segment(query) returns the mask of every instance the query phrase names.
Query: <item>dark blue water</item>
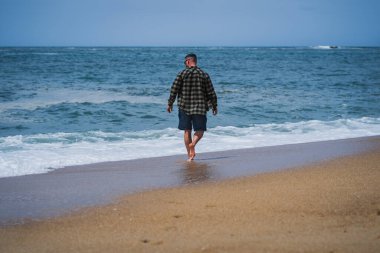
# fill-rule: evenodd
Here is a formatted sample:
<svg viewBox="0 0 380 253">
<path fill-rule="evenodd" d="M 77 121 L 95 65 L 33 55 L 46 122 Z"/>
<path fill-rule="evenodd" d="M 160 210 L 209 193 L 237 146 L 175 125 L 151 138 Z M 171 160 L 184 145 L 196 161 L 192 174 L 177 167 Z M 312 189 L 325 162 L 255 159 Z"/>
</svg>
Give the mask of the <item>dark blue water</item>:
<svg viewBox="0 0 380 253">
<path fill-rule="evenodd" d="M 183 67 L 183 56 L 188 52 L 196 52 L 199 56 L 199 65 L 210 74 L 219 97 L 220 117 L 210 122 L 211 126 L 249 126 L 260 123 L 274 123 L 295 122 L 314 119 L 321 120 L 332 120 L 345 118 L 380 117 L 380 48 L 364 48 L 329 50 L 318 50 L 311 48 L 2 48 L 0 52 L 0 92 L 1 110 L 0 114 L 1 136 L 26 134 L 99 130 L 116 132 L 125 130 L 160 129 L 176 125 L 176 119 L 169 117 L 164 111 L 169 88 L 175 76 Z"/>
<path fill-rule="evenodd" d="M 21 157 L 53 157 L 58 163 L 35 161 L 39 169 L 107 160 L 129 159 L 141 156 L 141 151 L 133 148 L 141 144 L 142 150 L 151 150 L 148 156 L 163 155 L 154 151 L 156 143 L 163 140 L 171 144 L 178 143 L 177 118 L 175 113 L 168 115 L 165 110 L 170 87 L 177 73 L 183 69 L 183 56 L 190 52 L 198 54 L 199 66 L 210 74 L 219 99 L 219 116 L 209 117 L 210 139 L 227 148 L 234 148 L 287 142 L 325 139 L 329 136 L 342 137 L 375 135 L 380 133 L 380 48 L 352 48 L 324 49 L 320 47 L 290 48 L 184 48 L 176 47 L 154 48 L 0 48 L 0 160 L 17 175 L 34 171 Z M 119 148 L 127 151 L 116 157 L 108 154 Z M 108 151 L 94 152 L 94 145 L 99 146 L 101 142 Z M 78 152 L 82 154 L 83 160 L 73 156 Z M 271 142 L 267 138 L 277 136 L 277 141 Z M 182 152 L 179 147 L 171 153 Z M 54 154 L 45 152 L 54 149 Z"/>
</svg>

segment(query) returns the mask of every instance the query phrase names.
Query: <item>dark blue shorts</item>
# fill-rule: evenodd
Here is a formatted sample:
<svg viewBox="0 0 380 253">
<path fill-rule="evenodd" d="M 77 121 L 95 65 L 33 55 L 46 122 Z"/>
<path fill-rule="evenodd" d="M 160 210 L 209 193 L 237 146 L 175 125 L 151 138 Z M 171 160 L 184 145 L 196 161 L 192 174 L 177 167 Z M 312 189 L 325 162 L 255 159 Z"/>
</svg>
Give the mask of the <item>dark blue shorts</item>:
<svg viewBox="0 0 380 253">
<path fill-rule="evenodd" d="M 194 131 L 206 131 L 207 129 L 206 127 L 207 119 L 206 115 L 197 115 L 199 114 L 194 115 L 190 115 L 186 114 L 183 110 L 179 109 L 178 115 L 179 119 L 179 122 L 178 129 L 183 130 L 190 130 L 194 129 Z"/>
</svg>

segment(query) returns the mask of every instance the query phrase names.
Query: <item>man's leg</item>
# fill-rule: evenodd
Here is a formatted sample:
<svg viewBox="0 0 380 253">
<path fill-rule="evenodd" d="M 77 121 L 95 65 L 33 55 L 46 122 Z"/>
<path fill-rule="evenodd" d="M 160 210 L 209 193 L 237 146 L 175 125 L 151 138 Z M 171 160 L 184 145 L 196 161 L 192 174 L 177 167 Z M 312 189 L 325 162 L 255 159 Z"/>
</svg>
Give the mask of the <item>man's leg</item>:
<svg viewBox="0 0 380 253">
<path fill-rule="evenodd" d="M 189 160 L 193 160 L 196 154 L 195 149 L 196 144 L 200 141 L 203 136 L 204 132 L 205 131 L 196 131 L 194 134 L 192 141 L 189 145 Z"/>
<path fill-rule="evenodd" d="M 184 130 L 184 140 L 185 146 L 187 150 L 188 158 L 190 158 L 190 148 L 189 146 L 192 142 L 192 135 L 191 137 L 192 127 L 191 116 L 186 114 L 185 112 L 180 109 L 179 110 L 178 114 L 179 120 L 179 122 L 178 129 L 183 130 Z"/>
<path fill-rule="evenodd" d="M 190 160 L 190 146 L 189 146 L 192 142 L 191 130 L 184 130 L 184 141 L 187 151 L 188 157 Z"/>
</svg>

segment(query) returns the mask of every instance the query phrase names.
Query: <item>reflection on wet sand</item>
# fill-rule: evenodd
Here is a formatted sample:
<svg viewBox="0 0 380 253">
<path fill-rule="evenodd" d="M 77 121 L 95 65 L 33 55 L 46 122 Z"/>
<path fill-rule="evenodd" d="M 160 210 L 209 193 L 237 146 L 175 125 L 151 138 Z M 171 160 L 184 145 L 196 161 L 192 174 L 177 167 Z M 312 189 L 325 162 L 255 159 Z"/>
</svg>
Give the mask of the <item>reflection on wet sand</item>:
<svg viewBox="0 0 380 253">
<path fill-rule="evenodd" d="M 209 164 L 195 161 L 191 161 L 193 162 L 187 162 L 183 164 L 181 176 L 182 176 L 182 180 L 184 184 L 194 184 L 206 181 L 212 178 L 211 167 Z"/>
</svg>

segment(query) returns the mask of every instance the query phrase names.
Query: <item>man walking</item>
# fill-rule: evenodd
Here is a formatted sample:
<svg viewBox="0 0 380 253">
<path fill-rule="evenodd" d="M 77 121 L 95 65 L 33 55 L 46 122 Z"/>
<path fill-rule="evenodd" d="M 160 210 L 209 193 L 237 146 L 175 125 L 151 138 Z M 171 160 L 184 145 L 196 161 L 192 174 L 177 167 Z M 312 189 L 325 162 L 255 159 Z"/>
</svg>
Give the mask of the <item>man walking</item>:
<svg viewBox="0 0 380 253">
<path fill-rule="evenodd" d="M 197 56 L 194 54 L 189 54 L 185 56 L 185 64 L 186 68 L 179 73 L 173 83 L 168 101 L 167 111 L 171 114 L 176 97 L 179 109 L 179 123 L 178 127 L 180 130 L 184 130 L 184 140 L 188 155 L 188 161 L 193 160 L 196 154 L 195 151 L 195 146 L 203 136 L 204 132 L 208 129 L 206 127 L 207 119 L 206 114 L 210 107 L 212 108 L 213 115 L 217 115 L 217 97 L 215 92 L 209 75 L 197 66 Z M 192 129 L 194 129 L 194 134 L 192 137 Z"/>
</svg>

